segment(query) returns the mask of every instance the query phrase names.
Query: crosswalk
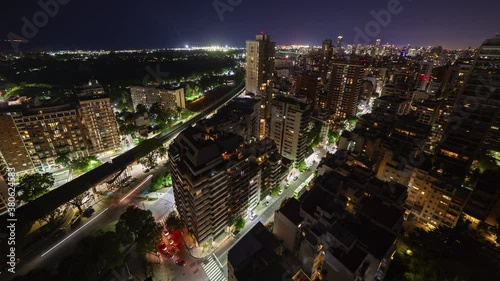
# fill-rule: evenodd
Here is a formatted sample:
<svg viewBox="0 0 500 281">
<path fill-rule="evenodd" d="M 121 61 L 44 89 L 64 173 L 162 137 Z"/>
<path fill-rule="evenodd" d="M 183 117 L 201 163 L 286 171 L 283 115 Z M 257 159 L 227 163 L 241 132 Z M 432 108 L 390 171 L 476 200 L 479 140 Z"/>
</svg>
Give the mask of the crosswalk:
<svg viewBox="0 0 500 281">
<path fill-rule="evenodd" d="M 169 213 L 165 214 L 164 216 L 157 220 L 157 222 L 161 224 L 161 225 L 165 225 L 166 223 L 166 221 L 169 215 Z"/>
<path fill-rule="evenodd" d="M 213 257 L 211 254 L 206 260 L 206 261 L 202 263 L 202 266 L 208 277 L 208 281 L 226 281 L 226 279 L 219 265 Z"/>
</svg>

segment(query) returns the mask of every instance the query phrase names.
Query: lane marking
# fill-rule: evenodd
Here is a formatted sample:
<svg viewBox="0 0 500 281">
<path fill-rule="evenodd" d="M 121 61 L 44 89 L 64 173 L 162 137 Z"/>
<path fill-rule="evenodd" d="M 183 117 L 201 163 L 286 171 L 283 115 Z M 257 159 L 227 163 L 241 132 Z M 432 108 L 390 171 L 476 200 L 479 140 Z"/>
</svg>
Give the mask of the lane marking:
<svg viewBox="0 0 500 281">
<path fill-rule="evenodd" d="M 43 257 L 50 252 L 60 245 L 66 241 L 74 235 L 83 228 L 96 219 L 108 210 L 110 208 L 107 208 L 83 225 L 69 235 L 58 243 L 43 254 L 40 256 Z"/>
</svg>

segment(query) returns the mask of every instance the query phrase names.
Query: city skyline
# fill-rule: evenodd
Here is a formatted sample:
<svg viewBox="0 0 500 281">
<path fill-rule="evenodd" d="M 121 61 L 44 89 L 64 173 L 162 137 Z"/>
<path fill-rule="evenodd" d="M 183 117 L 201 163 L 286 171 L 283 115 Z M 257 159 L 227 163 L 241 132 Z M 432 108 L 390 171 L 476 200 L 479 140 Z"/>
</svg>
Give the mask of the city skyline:
<svg viewBox="0 0 500 281">
<path fill-rule="evenodd" d="M 255 281 L 331 281 L 500 280 L 500 71 L 499 2 L 406 0 L 340 2 L 318 1 L 209 0 L 199 4 L 192 1 L 106 1 L 38 0 L 27 3 L 8 3 L 0 20 L 0 171 L 0 253 L 0 281 L 106 281 L 110 280 Z"/>
<path fill-rule="evenodd" d="M 355 7 L 330 3 L 317 3 L 316 9 L 305 9 L 296 3 L 289 3 L 285 6 L 279 3 L 268 3 L 265 10 L 260 17 L 249 17 L 242 20 L 242 15 L 256 13 L 263 4 L 258 1 L 234 1 L 230 3 L 222 0 L 211 2 L 201 3 L 194 7 L 191 3 L 156 3 L 137 5 L 130 1 L 122 2 L 119 11 L 110 3 L 83 3 L 61 0 L 56 9 L 49 5 L 9 3 L 9 13 L 1 17 L 2 23 L 0 29 L 1 39 L 27 39 L 27 43 L 18 43 L 21 50 L 97 49 L 126 49 L 163 48 L 208 45 L 226 45 L 244 47 L 245 40 L 261 32 L 273 35 L 274 41 L 280 44 L 320 45 L 325 38 L 335 38 L 339 35 L 343 36 L 343 45 L 355 43 L 358 30 L 363 31 L 380 16 L 379 27 L 369 27 L 376 35 L 363 38 L 360 43 L 374 43 L 380 37 L 383 45 L 387 42 L 399 46 L 413 45 L 418 46 L 441 45 L 446 48 L 458 48 L 479 47 L 484 39 L 492 37 L 498 30 L 499 24 L 494 12 L 496 3 L 475 6 L 485 9 L 469 9 L 466 1 L 454 2 L 452 6 L 448 3 L 434 3 L 430 1 L 389 1 L 381 3 L 364 2 Z M 34 25 L 37 32 L 23 32 L 23 27 L 28 22 Z M 385 13 L 390 5 L 394 11 L 389 16 Z M 467 20 L 480 16 L 481 22 Z M 10 47 L 8 43 L 3 49 L 9 51 Z M 53 3 L 51 0 L 39 3 Z M 170 13 L 171 9 L 179 12 Z M 46 18 L 38 12 L 45 13 Z"/>
</svg>

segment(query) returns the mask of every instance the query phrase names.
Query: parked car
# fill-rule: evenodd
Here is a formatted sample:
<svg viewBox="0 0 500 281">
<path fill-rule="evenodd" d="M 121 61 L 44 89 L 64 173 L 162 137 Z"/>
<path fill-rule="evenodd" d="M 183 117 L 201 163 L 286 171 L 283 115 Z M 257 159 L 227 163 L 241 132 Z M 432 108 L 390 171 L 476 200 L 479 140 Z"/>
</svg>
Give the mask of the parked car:
<svg viewBox="0 0 500 281">
<path fill-rule="evenodd" d="M 253 221 L 257 216 L 258 215 L 254 213 L 250 216 L 250 220 L 252 220 Z"/>
<path fill-rule="evenodd" d="M 158 248 L 162 253 L 166 254 L 168 252 L 168 248 L 166 244 L 163 241 L 162 243 L 158 245 Z"/>
<path fill-rule="evenodd" d="M 278 194 L 280 195 L 283 194 L 284 190 L 282 189 L 281 188 Z"/>
<path fill-rule="evenodd" d="M 59 228 L 53 235 L 54 238 L 58 238 L 65 235 L 66 233 L 66 229 L 64 228 Z"/>
<path fill-rule="evenodd" d="M 167 236 L 168 236 L 170 232 L 169 231 L 169 230 L 165 228 L 163 231 L 164 235 Z"/>
<path fill-rule="evenodd" d="M 269 206 L 270 202 L 271 201 L 266 201 L 265 206 Z"/>
<path fill-rule="evenodd" d="M 174 256 L 174 252 L 171 250 L 170 250 L 166 252 L 166 256 L 169 258 L 173 258 Z"/>
<path fill-rule="evenodd" d="M 83 211 L 83 216 L 88 217 L 90 217 L 95 211 L 93 207 L 91 207 L 93 206 L 89 207 Z"/>
<path fill-rule="evenodd" d="M 235 230 L 232 234 L 232 236 L 236 236 L 241 232 L 239 230 Z"/>
<path fill-rule="evenodd" d="M 78 215 L 76 216 L 72 219 L 70 225 L 71 223 L 71 227 L 76 227 L 81 221 L 81 217 L 82 216 Z"/>
<path fill-rule="evenodd" d="M 173 246 L 171 250 L 174 254 L 178 254 L 180 251 L 180 249 L 178 247 L 174 246 L 174 248 Z"/>
<path fill-rule="evenodd" d="M 180 266 L 185 267 L 187 263 L 185 260 L 179 259 L 177 261 L 176 259 L 176 264 Z"/>
</svg>

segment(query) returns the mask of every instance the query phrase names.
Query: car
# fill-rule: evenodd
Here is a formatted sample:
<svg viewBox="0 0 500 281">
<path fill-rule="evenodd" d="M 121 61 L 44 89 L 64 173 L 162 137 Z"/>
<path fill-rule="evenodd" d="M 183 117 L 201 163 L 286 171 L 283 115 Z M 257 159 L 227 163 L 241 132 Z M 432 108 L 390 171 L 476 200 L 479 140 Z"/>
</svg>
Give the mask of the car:
<svg viewBox="0 0 500 281">
<path fill-rule="evenodd" d="M 232 232 L 232 236 L 236 236 L 241 232 L 238 230 L 234 230 L 236 231 Z"/>
<path fill-rule="evenodd" d="M 169 240 L 169 244 L 172 245 L 176 242 L 173 240 Z"/>
<path fill-rule="evenodd" d="M 137 178 L 133 178 L 129 181 L 132 183 L 138 180 Z"/>
<path fill-rule="evenodd" d="M 170 232 L 169 231 L 169 230 L 165 228 L 163 231 L 164 235 L 167 236 L 168 236 Z"/>
<path fill-rule="evenodd" d="M 270 202 L 271 201 L 267 201 L 265 204 L 265 206 L 269 206 Z"/>
<path fill-rule="evenodd" d="M 78 225 L 81 221 L 81 216 L 79 215 L 77 216 L 76 216 L 72 219 L 70 224 L 71 224 L 72 227 L 74 227 Z"/>
<path fill-rule="evenodd" d="M 54 238 L 58 238 L 64 235 L 65 233 L 66 235 L 66 229 L 64 228 L 59 228 L 53 235 Z"/>
<path fill-rule="evenodd" d="M 83 216 L 88 217 L 90 217 L 95 211 L 93 207 L 91 207 L 93 206 L 89 207 L 83 211 Z"/>
<path fill-rule="evenodd" d="M 179 259 L 175 261 L 175 263 L 180 266 L 185 267 L 187 263 L 185 260 Z"/>
<path fill-rule="evenodd" d="M 158 249 L 163 253 L 166 253 L 168 249 L 167 245 L 163 242 L 162 243 L 158 245 Z"/>
<path fill-rule="evenodd" d="M 297 181 L 298 179 L 297 175 L 294 179 L 294 181 Z"/>
<path fill-rule="evenodd" d="M 150 169 L 146 169 L 145 171 L 144 169 L 144 173 L 146 173 L 150 172 Z"/>
<path fill-rule="evenodd" d="M 252 220 L 252 221 L 258 216 L 254 213 L 250 216 L 250 220 Z"/>
<path fill-rule="evenodd" d="M 180 249 L 178 247 L 174 246 L 174 248 L 173 246 L 171 250 L 174 254 L 178 254 L 180 251 Z"/>
<path fill-rule="evenodd" d="M 174 252 L 170 250 L 165 253 L 165 255 L 169 258 L 173 258 L 174 256 Z"/>
<path fill-rule="evenodd" d="M 280 195 L 283 194 L 284 190 L 283 189 L 279 189 L 281 190 L 277 193 Z"/>
</svg>

